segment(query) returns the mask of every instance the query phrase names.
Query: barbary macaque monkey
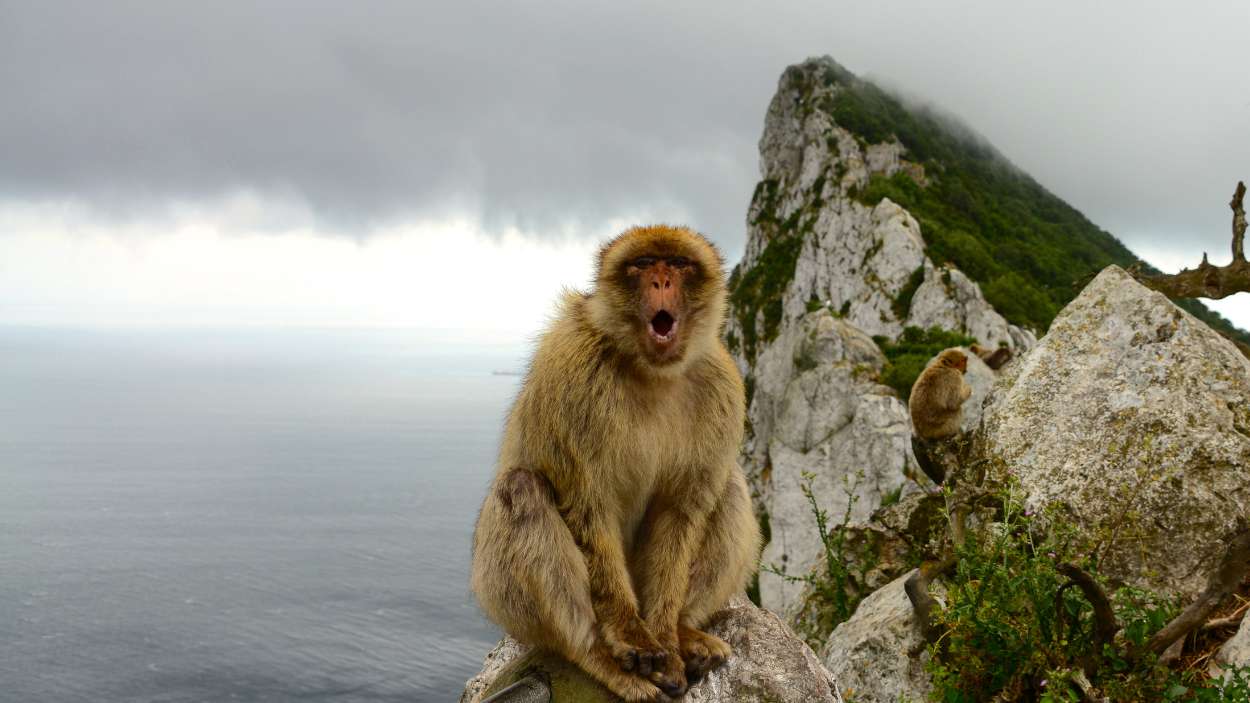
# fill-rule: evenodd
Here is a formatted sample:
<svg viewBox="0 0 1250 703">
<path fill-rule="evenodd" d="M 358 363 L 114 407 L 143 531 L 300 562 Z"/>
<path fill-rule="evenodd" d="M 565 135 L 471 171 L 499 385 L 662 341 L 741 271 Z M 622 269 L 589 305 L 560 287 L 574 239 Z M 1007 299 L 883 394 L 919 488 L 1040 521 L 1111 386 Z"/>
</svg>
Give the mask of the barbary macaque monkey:
<svg viewBox="0 0 1250 703">
<path fill-rule="evenodd" d="M 946 349 L 922 371 L 912 388 L 908 404 L 915 435 L 925 440 L 935 440 L 949 438 L 959 433 L 962 420 L 962 404 L 970 397 L 972 390 L 964 379 L 968 361 L 967 357 L 960 349 Z"/>
<path fill-rule="evenodd" d="M 998 370 L 1014 357 L 1011 350 L 1005 347 L 1001 347 L 993 350 L 986 349 L 976 344 L 972 344 L 969 348 L 972 353 L 976 354 L 983 362 L 993 370 Z"/>
<path fill-rule="evenodd" d="M 681 227 L 653 226 L 631 228 L 601 248 L 592 292 L 564 294 L 556 318 L 539 341 L 526 378 L 508 416 L 496 472 L 475 529 L 471 586 L 486 614 L 519 641 L 560 653 L 627 701 L 655 700 L 661 692 L 677 697 L 732 653 L 728 643 L 699 629 L 736 593 L 742 592 L 757 564 L 761 540 L 744 477 L 736 462 L 744 426 L 744 393 L 741 378 L 720 337 L 726 301 L 723 261 L 703 236 Z"/>
</svg>

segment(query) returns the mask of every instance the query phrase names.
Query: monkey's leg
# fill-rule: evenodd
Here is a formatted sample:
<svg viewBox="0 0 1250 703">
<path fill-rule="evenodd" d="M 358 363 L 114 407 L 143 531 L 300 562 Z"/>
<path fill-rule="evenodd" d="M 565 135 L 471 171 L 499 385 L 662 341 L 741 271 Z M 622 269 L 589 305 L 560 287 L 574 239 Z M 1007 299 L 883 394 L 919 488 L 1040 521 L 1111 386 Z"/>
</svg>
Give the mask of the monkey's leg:
<svg viewBox="0 0 1250 703">
<path fill-rule="evenodd" d="M 687 688 L 684 659 L 680 655 L 679 621 L 689 588 L 691 566 L 710 514 L 716 505 L 717 493 L 705 490 L 678 488 L 670 492 L 681 495 L 680 501 L 672 495 L 661 495 L 650 505 L 639 531 L 642 540 L 633 554 L 631 569 L 638 586 L 643 616 L 650 630 L 669 654 L 664 669 L 652 673 L 651 680 L 671 697 L 681 696 Z"/>
<path fill-rule="evenodd" d="M 626 564 L 619 527 L 609 519 L 610 511 L 600 506 L 583 504 L 569 507 L 564 512 L 565 523 L 580 547 L 588 577 L 591 602 L 601 637 L 622 671 L 635 673 L 645 678 L 651 678 L 653 672 L 664 670 L 669 656 L 640 617 L 637 600 Z"/>
<path fill-rule="evenodd" d="M 735 467 L 731 472 L 725 489 L 707 522 L 707 526 L 691 566 L 689 586 L 679 620 L 678 634 L 681 655 L 686 664 L 686 676 L 691 685 L 702 679 L 708 672 L 722 664 L 732 652 L 731 647 L 722 640 L 701 630 L 715 613 L 724 608 L 731 596 L 744 591 L 748 581 L 758 566 L 761 539 L 758 523 L 752 510 L 748 489 L 741 471 Z"/>
<path fill-rule="evenodd" d="M 472 587 L 485 613 L 511 635 L 526 643 L 552 650 L 574 663 L 627 701 L 654 701 L 660 691 L 646 679 L 622 671 L 595 632 L 595 618 L 586 563 L 569 530 L 555 506 L 553 492 L 547 479 L 539 473 L 515 468 L 499 478 L 483 506 L 476 531 L 473 558 Z"/>
</svg>

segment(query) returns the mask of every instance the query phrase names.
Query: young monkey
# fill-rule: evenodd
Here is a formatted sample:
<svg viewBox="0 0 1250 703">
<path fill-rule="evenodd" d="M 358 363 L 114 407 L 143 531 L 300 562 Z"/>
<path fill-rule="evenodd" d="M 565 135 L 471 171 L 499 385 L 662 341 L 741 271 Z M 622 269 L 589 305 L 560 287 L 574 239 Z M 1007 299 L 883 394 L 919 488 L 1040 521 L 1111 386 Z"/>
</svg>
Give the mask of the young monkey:
<svg viewBox="0 0 1250 703">
<path fill-rule="evenodd" d="M 726 300 L 723 264 L 713 245 L 688 228 L 661 226 L 631 228 L 601 248 L 594 287 L 589 294 L 565 293 L 557 317 L 541 338 L 521 390 L 508 416 L 496 472 L 475 529 L 471 586 L 486 614 L 519 641 L 558 652 L 628 701 L 654 700 L 661 692 L 675 698 L 730 656 L 729 644 L 699 629 L 745 585 L 757 566 L 761 538 L 743 475 L 736 462 L 745 421 L 742 379 L 720 338 Z"/>
<path fill-rule="evenodd" d="M 914 432 L 919 437 L 926 440 L 935 440 L 948 438 L 958 434 L 962 422 L 962 404 L 970 397 L 972 390 L 964 379 L 968 361 L 966 355 L 958 349 L 946 349 L 926 367 L 913 386 L 908 403 Z"/>
</svg>

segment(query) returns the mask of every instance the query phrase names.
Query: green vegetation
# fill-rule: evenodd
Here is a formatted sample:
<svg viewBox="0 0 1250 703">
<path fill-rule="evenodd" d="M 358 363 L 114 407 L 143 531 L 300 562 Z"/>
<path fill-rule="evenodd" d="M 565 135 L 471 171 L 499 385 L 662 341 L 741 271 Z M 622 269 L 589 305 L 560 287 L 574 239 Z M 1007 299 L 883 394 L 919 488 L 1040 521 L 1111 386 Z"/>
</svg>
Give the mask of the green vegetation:
<svg viewBox="0 0 1250 703">
<path fill-rule="evenodd" d="M 892 309 L 897 319 L 902 320 L 906 319 L 910 311 L 912 299 L 924 280 L 924 266 L 922 265 L 913 272 L 892 303 Z"/>
<path fill-rule="evenodd" d="M 935 327 L 927 330 L 916 327 L 907 327 L 896 342 L 880 335 L 873 338 L 888 360 L 878 377 L 882 383 L 894 389 L 905 402 L 909 397 L 912 386 L 928 362 L 941 351 L 950 347 L 970 345 L 978 341 L 970 337 Z"/>
<path fill-rule="evenodd" d="M 854 559 L 849 558 L 847 527 L 855 500 L 851 496 L 840 523 L 830 529 L 828 512 L 819 507 L 812 489 L 813 473 L 803 472 L 801 490 L 815 519 L 823 547 L 824 559 L 822 566 L 803 576 L 786 573 L 784 566 L 766 565 L 761 570 L 778 576 L 790 582 L 807 584 L 810 588 L 808 609 L 813 615 L 800 623 L 798 634 L 816 649 L 834 628 L 852 615 L 862 599 L 869 594 L 860 587 L 866 573 L 874 564 L 870 554 L 860 554 Z M 859 572 L 853 575 L 847 563 L 858 564 Z"/>
<path fill-rule="evenodd" d="M 1077 680 L 1088 673 L 1088 682 L 1111 701 L 1245 701 L 1250 694 L 1250 671 L 1236 670 L 1227 682 L 1208 679 L 1201 670 L 1176 670 L 1160 663 L 1153 657 L 1129 658 L 1124 651 L 1141 646 L 1177 613 L 1177 605 L 1140 590 L 1122 587 L 1111 598 L 1116 621 L 1124 628 L 1115 642 L 1101 645 L 1096 636 L 1093 606 L 1059 569 L 1061 564 L 1072 562 L 1097 579 L 1094 560 L 1070 546 L 1077 543 L 1056 513 L 1036 522 L 1010 489 L 1002 498 L 1002 520 L 991 529 L 975 531 L 957 551 L 957 572 L 946 580 L 946 605 L 936 617 L 946 634 L 933 645 L 927 668 L 934 681 L 932 700 L 947 703 L 968 703 L 991 700 L 1028 700 L 1049 703 L 1084 700 Z"/>
<path fill-rule="evenodd" d="M 1059 310 L 1076 295 L 1080 283 L 1109 264 L 1132 265 L 1138 259 L 1120 242 L 1014 166 L 983 139 L 952 120 L 924 109 L 910 109 L 871 83 L 860 81 L 830 60 L 824 81 L 841 87 L 823 107 L 837 123 L 868 143 L 888 142 L 897 137 L 907 150 L 907 158 L 925 166 L 927 184 L 922 187 L 903 171 L 889 178 L 877 176 L 856 197 L 872 205 L 887 197 L 909 210 L 920 222 L 929 257 L 938 264 L 950 261 L 980 285 L 988 301 L 1011 322 L 1043 333 Z M 1192 299 L 1177 303 L 1218 330 L 1248 344 L 1250 335 Z"/>
</svg>

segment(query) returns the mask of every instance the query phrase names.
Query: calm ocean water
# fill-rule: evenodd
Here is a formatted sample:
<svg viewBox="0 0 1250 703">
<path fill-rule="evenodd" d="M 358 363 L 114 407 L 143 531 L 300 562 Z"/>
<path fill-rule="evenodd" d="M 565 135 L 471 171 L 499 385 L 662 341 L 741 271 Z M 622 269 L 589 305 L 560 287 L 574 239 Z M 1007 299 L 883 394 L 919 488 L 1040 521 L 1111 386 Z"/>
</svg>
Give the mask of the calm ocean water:
<svg viewBox="0 0 1250 703">
<path fill-rule="evenodd" d="M 77 331 L 0 327 L 0 701 L 453 701 L 499 633 L 480 616 L 467 591 L 469 541 L 474 517 L 492 466 L 502 418 L 520 379 L 490 372 L 520 366 L 520 353 L 460 348 L 439 358 L 428 356 L 429 343 L 413 332 L 293 331 Z"/>
</svg>

